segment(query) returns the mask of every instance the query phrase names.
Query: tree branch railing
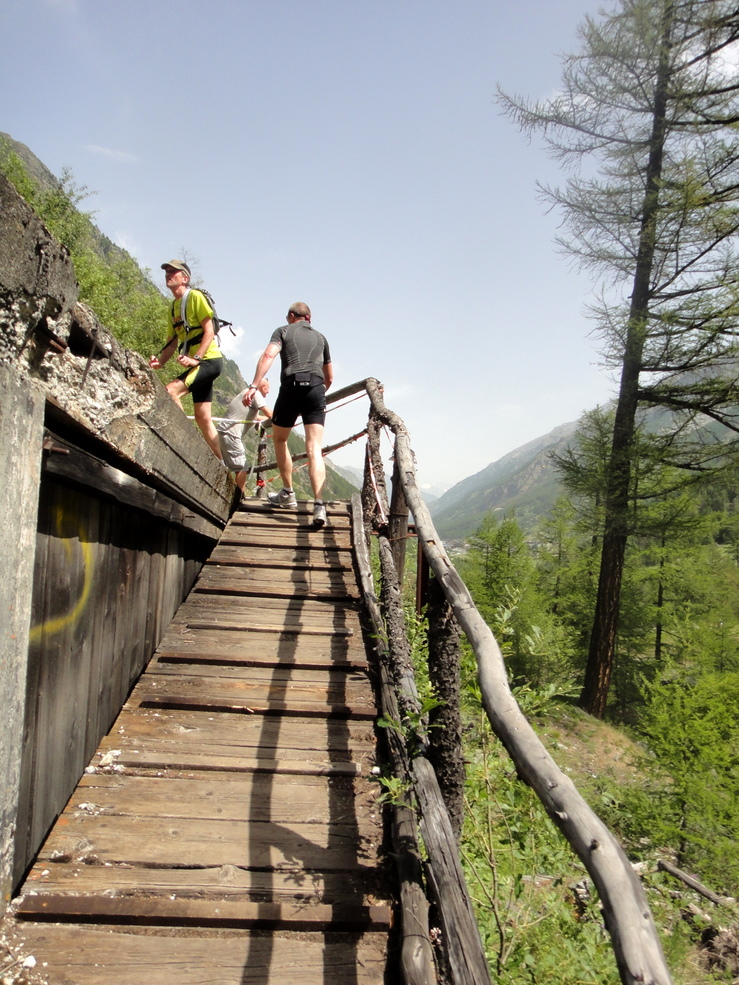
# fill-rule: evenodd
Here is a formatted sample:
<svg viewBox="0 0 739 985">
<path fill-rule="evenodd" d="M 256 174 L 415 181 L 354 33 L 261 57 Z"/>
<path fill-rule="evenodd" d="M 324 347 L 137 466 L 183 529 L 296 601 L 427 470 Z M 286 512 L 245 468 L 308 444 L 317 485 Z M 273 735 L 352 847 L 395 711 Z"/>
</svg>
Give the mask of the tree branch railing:
<svg viewBox="0 0 739 985">
<path fill-rule="evenodd" d="M 416 484 L 414 457 L 407 428 L 401 418 L 384 407 L 381 383 L 371 378 L 364 381 L 371 402 L 367 460 L 374 474 L 371 491 L 366 480 L 361 499 L 365 536 L 361 547 L 366 553 L 372 528 L 378 533 L 383 581 L 390 580 L 382 589 L 384 613 L 383 659 L 397 651 L 393 595 L 398 594 L 398 577 L 393 585 L 393 565 L 383 562 L 384 555 L 394 556 L 389 531 L 399 511 L 390 507 L 385 493 L 378 506 L 373 487 L 384 490 L 384 478 L 378 440 L 380 428 L 387 426 L 394 436 L 393 500 L 399 486 L 411 514 L 422 551 L 476 657 L 483 706 L 493 730 L 506 749 L 521 776 L 536 793 L 548 814 L 586 868 L 599 894 L 623 985 L 669 985 L 671 979 L 642 884 L 619 843 L 580 795 L 570 778 L 558 768 L 511 694 L 502 653 L 493 634 L 478 611 L 469 592 L 446 553 Z M 423 750 L 401 766 L 411 780 L 419 806 L 419 826 L 428 853 L 431 888 L 441 918 L 449 967 L 455 985 L 489 980 L 487 966 L 481 969 L 478 955 L 460 955 L 458 946 L 470 946 L 471 935 L 460 929 L 471 909 L 454 836 L 434 772 Z M 401 655 L 397 703 L 418 704 L 411 670 L 404 669 L 405 659 Z M 376 522 L 383 512 L 387 522 Z"/>
</svg>

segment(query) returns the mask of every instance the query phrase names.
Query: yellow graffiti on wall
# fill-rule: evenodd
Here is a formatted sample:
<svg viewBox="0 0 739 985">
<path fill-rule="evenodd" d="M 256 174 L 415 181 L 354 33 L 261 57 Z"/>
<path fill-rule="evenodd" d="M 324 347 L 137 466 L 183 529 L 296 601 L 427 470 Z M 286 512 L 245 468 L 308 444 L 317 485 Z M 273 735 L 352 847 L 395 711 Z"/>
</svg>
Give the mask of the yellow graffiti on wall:
<svg viewBox="0 0 739 985">
<path fill-rule="evenodd" d="M 51 635 L 58 632 L 77 621 L 87 604 L 91 592 L 94 570 L 94 562 L 93 547 L 86 537 L 86 533 L 83 523 L 79 522 L 78 529 L 74 535 L 64 535 L 65 519 L 64 512 L 61 507 L 57 507 L 55 514 L 55 534 L 62 539 L 63 548 L 70 563 L 72 562 L 76 539 L 79 544 L 79 549 L 82 554 L 84 578 L 80 595 L 74 606 L 66 613 L 33 626 L 30 631 L 29 638 L 31 642 L 38 640 L 42 635 Z"/>
</svg>

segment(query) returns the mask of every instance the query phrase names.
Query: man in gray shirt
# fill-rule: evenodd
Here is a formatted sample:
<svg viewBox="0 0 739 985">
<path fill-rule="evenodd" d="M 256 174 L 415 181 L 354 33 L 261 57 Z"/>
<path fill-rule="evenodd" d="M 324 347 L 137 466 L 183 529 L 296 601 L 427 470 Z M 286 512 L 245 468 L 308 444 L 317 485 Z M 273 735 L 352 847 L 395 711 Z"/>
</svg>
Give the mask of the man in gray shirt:
<svg viewBox="0 0 739 985">
<path fill-rule="evenodd" d="M 233 398 L 228 407 L 225 417 L 216 426 L 223 460 L 226 467 L 234 473 L 238 487 L 244 492 L 247 475 L 246 466 L 246 453 L 243 441 L 245 430 L 254 426 L 256 422 L 271 418 L 272 413 L 266 403 L 266 398 L 270 388 L 269 380 L 265 377 L 261 382 L 259 388 L 251 393 L 251 402 L 246 409 L 244 399 L 248 390 L 243 390 Z"/>
<path fill-rule="evenodd" d="M 276 329 L 257 366 L 251 386 L 246 390 L 243 403 L 248 404 L 279 352 L 281 359 L 280 390 L 273 410 L 272 429 L 276 459 L 283 484 L 279 492 L 268 494 L 269 503 L 277 508 L 297 509 L 297 503 L 292 484 L 293 465 L 287 442 L 298 417 L 302 417 L 308 461 L 308 472 L 314 496 L 313 525 L 317 528 L 323 527 L 327 520 L 325 507 L 321 498 L 325 475 L 322 447 L 326 408 L 325 394 L 333 381 L 333 372 L 328 341 L 310 324 L 311 312 L 306 303 L 298 302 L 289 307 L 286 325 Z"/>
</svg>

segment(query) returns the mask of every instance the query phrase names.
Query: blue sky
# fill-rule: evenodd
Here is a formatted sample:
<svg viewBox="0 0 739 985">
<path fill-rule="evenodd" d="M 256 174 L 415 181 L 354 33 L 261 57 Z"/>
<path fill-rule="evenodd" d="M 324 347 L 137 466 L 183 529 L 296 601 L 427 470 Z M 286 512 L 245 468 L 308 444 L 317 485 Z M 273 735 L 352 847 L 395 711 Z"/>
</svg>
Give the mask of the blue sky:
<svg viewBox="0 0 739 985">
<path fill-rule="evenodd" d="M 9 0 L 0 10 L 3 62 L 0 129 L 29 146 L 56 175 L 68 166 L 79 184 L 93 193 L 84 203 L 104 233 L 131 252 L 161 282 L 159 264 L 186 251 L 197 260 L 195 273 L 216 297 L 220 313 L 238 325 L 238 337 L 225 336 L 225 350 L 249 380 L 258 355 L 294 300 L 311 304 L 314 324 L 331 342 L 337 388 L 371 375 L 383 381 L 387 406 L 402 416 L 410 430 L 421 486 L 449 487 L 524 443 L 608 399 L 614 390 L 583 312 L 593 285 L 553 248 L 559 220 L 537 197 L 536 182 L 557 182 L 559 172 L 539 144 L 524 139 L 495 105 L 495 86 L 536 98 L 549 96 L 559 85 L 562 52 L 577 50 L 576 25 L 598 6 L 585 0 L 519 0 L 515 3 L 451 0 L 187 0 L 171 4 L 156 0 Z M 362 428 L 367 406 L 358 401 L 328 417 L 326 440 L 331 443 Z M 337 464 L 362 466 L 362 446 L 332 455 Z"/>
</svg>

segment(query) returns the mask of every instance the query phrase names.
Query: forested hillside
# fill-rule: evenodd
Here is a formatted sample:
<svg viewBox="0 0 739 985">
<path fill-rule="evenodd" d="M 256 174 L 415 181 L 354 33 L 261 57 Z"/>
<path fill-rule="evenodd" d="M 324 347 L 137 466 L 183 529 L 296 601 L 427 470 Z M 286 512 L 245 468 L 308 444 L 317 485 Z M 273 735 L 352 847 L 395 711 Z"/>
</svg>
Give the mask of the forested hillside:
<svg viewBox="0 0 739 985">
<path fill-rule="evenodd" d="M 500 92 L 500 105 L 527 136 L 535 135 L 564 166 L 563 184 L 541 190 L 562 219 L 559 247 L 595 277 L 592 313 L 605 360 L 618 379 L 614 405 L 584 413 L 567 447 L 550 447 L 549 468 L 560 484 L 561 496 L 532 524 L 532 516 L 494 507 L 481 520 L 457 566 L 505 651 L 509 674 L 519 696 L 552 737 L 553 756 L 569 765 L 641 870 L 677 982 L 737 981 L 739 971 L 736 896 L 739 885 L 739 520 L 736 509 L 739 468 L 739 265 L 739 144 L 734 140 L 739 98 L 735 67 L 739 34 L 736 6 L 719 0 L 707 3 L 624 0 L 580 25 L 581 50 L 563 58 L 561 86 L 551 98 L 537 102 Z M 506 842 L 485 834 L 485 794 L 522 852 L 527 850 L 520 818 L 486 758 L 476 795 L 477 825 L 470 832 L 470 855 L 495 886 Z M 592 949 L 593 961 L 586 970 L 572 954 L 568 972 L 546 981 L 610 981 L 612 973 L 594 965 L 597 947 L 592 940 L 576 950 Z M 508 478 L 524 494 L 534 456 L 526 462 L 509 462 Z M 656 873 L 667 871 L 699 881 L 696 896 Z M 540 873 L 561 872 L 554 846 L 546 846 Z M 502 477 L 491 469 L 474 491 L 481 501 Z M 516 981 L 544 981 L 538 959 L 528 979 L 517 967 Z M 513 888 L 508 898 L 518 916 L 520 897 L 537 898 Z M 492 933 L 506 939 L 502 905 Z M 543 876 L 537 911 L 544 923 L 543 887 L 553 885 Z M 607 755 L 611 742 L 619 750 L 620 768 Z M 587 921 L 588 896 L 574 895 Z M 546 698 L 560 693 L 557 712 Z M 471 758 L 481 758 L 484 734 Z M 444 502 L 434 508 L 442 524 Z"/>
<path fill-rule="evenodd" d="M 560 425 L 551 432 L 516 449 L 479 472 L 457 483 L 429 506 L 437 531 L 448 541 L 461 542 L 473 532 L 488 513 L 494 510 L 508 513 L 514 511 L 519 522 L 525 530 L 534 529 L 541 516 L 549 511 L 561 493 L 561 481 L 552 461 L 552 453 L 564 453 L 571 441 L 576 425 L 572 423 Z"/>
<path fill-rule="evenodd" d="M 71 173 L 66 172 L 59 178 L 55 177 L 29 149 L 0 132 L 0 168 L 39 215 L 50 230 L 70 251 L 80 289 L 80 300 L 91 307 L 99 319 L 123 345 L 138 352 L 146 358 L 159 351 L 166 340 L 166 312 L 170 301 L 154 283 L 149 271 L 142 269 L 132 256 L 117 246 L 97 228 L 90 213 L 82 209 L 88 191 L 77 186 Z M 224 370 L 214 385 L 213 417 L 221 416 L 234 395 L 247 385 L 237 364 L 226 357 Z M 327 477 L 323 495 L 327 498 L 349 498 L 355 489 L 327 463 Z M 299 496 L 312 496 L 305 468 L 295 468 L 295 486 Z M 178 367 L 172 359 L 158 374 L 165 383 L 177 375 Z M 245 439 L 252 461 L 256 453 L 256 436 L 249 433 Z M 295 451 L 305 450 L 302 438 L 295 433 L 290 439 L 290 447 Z M 192 401 L 188 396 L 182 401 L 186 412 L 192 416 Z M 267 481 L 273 480 L 278 473 L 271 472 Z"/>
</svg>

